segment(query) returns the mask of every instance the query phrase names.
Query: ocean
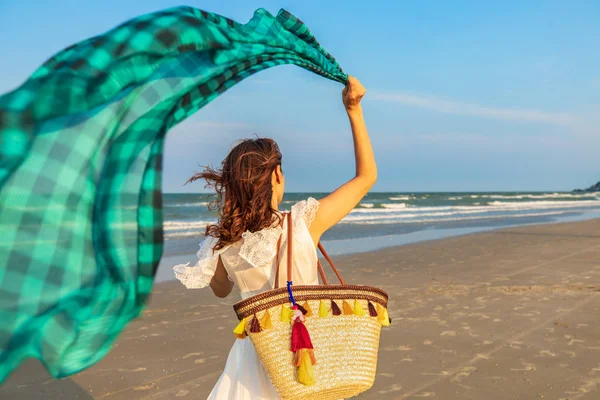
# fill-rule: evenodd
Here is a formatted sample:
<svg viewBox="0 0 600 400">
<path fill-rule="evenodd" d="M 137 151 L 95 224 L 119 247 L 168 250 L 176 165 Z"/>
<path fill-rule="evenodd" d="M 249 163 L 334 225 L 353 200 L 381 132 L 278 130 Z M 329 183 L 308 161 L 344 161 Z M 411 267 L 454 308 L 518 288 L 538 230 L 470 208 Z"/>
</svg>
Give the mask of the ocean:
<svg viewBox="0 0 600 400">
<path fill-rule="evenodd" d="M 369 193 L 353 211 L 334 227 L 324 234 L 322 241 L 331 254 L 335 254 L 373 250 L 377 248 L 488 230 L 501 227 L 540 223 L 571 221 L 600 217 L 600 193 L 523 192 L 503 193 L 475 193 Z M 212 196 L 205 194 L 163 194 L 164 206 L 165 256 L 194 254 L 202 240 L 205 226 L 216 221 L 216 213 L 206 208 Z M 295 203 L 308 197 L 323 198 L 327 193 L 286 193 L 280 209 L 287 210 Z"/>
</svg>

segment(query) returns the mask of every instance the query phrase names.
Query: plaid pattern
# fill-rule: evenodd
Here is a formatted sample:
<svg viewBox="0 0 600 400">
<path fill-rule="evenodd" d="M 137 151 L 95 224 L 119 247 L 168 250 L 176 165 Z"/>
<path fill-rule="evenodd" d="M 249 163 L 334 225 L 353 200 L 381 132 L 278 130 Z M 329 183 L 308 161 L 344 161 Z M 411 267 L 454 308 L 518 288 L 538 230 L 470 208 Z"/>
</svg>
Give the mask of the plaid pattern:
<svg viewBox="0 0 600 400">
<path fill-rule="evenodd" d="M 246 25 L 186 6 L 137 17 L 105 33 L 73 45 L 50 58 L 19 89 L 0 97 L 0 322 L 0 383 L 27 356 L 41 359 L 55 378 L 76 373 L 100 360 L 129 321 L 138 315 L 147 302 L 163 246 L 161 177 L 163 142 L 168 130 L 241 80 L 261 70 L 281 64 L 294 64 L 344 84 L 348 79 L 337 63 L 319 44 L 300 20 L 283 10 L 275 17 L 260 8 Z"/>
</svg>

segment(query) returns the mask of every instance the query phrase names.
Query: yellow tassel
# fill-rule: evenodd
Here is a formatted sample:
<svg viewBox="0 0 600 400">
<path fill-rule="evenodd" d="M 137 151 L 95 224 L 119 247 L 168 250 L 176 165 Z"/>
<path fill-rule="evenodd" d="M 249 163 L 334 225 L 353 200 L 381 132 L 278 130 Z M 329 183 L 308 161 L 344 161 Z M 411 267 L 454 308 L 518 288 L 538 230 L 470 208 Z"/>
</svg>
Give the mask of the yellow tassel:
<svg viewBox="0 0 600 400">
<path fill-rule="evenodd" d="M 306 311 L 305 317 L 312 317 L 313 315 L 313 314 L 308 301 L 305 301 L 303 305 L 303 307 Z"/>
<path fill-rule="evenodd" d="M 343 314 L 346 315 L 352 315 L 354 314 L 354 310 L 353 309 L 345 299 L 343 302 L 342 310 L 343 308 Z"/>
<path fill-rule="evenodd" d="M 360 316 L 365 316 L 366 314 L 365 310 L 362 307 L 359 300 L 356 300 L 354 304 L 354 314 Z"/>
<path fill-rule="evenodd" d="M 281 321 L 284 322 L 291 322 L 292 312 L 292 311 L 288 306 L 284 305 L 282 305 L 281 314 Z"/>
<path fill-rule="evenodd" d="M 301 349 L 299 357 L 297 364 L 298 368 L 298 381 L 303 384 L 309 386 L 314 385 L 316 382 L 314 374 L 313 364 L 313 360 L 309 354 L 310 350 L 308 349 Z"/>
<path fill-rule="evenodd" d="M 319 316 L 322 317 L 328 317 L 329 313 L 328 314 L 328 309 L 324 301 L 322 300 L 320 301 L 319 310 Z"/>
<path fill-rule="evenodd" d="M 376 305 L 377 309 L 377 318 L 379 322 L 383 324 L 383 322 L 385 318 L 384 313 L 385 309 L 379 304 Z"/>
<path fill-rule="evenodd" d="M 390 326 L 391 323 L 390 320 L 387 309 L 385 307 L 384 310 L 384 317 L 382 322 L 382 326 Z"/>
<path fill-rule="evenodd" d="M 266 311 L 260 322 L 260 324 L 263 330 L 272 328 L 273 327 L 271 318 L 269 310 L 266 310 Z"/>
<path fill-rule="evenodd" d="M 244 339 L 246 336 L 246 329 L 245 331 L 246 325 L 246 318 L 245 318 L 240 321 L 240 322 L 233 331 L 233 332 L 238 339 Z"/>
</svg>

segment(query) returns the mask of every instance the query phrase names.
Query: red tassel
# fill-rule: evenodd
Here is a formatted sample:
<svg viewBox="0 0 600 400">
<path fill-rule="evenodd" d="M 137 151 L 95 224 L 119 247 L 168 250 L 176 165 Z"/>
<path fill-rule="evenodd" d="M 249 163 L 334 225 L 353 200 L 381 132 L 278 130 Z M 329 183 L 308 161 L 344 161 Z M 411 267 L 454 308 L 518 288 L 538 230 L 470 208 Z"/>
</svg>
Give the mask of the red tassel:
<svg viewBox="0 0 600 400">
<path fill-rule="evenodd" d="M 313 349 L 313 345 L 307 329 L 303 321 L 306 310 L 302 310 L 302 306 L 294 305 L 292 320 L 293 322 L 291 336 L 291 343 L 290 350 L 294 353 L 293 364 L 297 368 L 297 376 L 298 382 L 309 386 L 315 384 L 315 379 L 313 365 L 317 364 Z"/>
<path fill-rule="evenodd" d="M 331 309 L 332 313 L 334 316 L 338 316 L 342 314 L 340 309 L 338 305 L 332 300 L 331 301 Z"/>
<path fill-rule="evenodd" d="M 254 315 L 251 325 L 250 332 L 253 333 L 258 333 L 262 332 L 262 327 L 261 329 L 260 323 L 256 315 Z"/>
<path fill-rule="evenodd" d="M 291 351 L 295 352 L 301 349 L 314 349 L 308 332 L 303 322 L 298 319 L 294 323 L 292 328 L 291 339 Z"/>
<path fill-rule="evenodd" d="M 376 310 L 373 304 L 369 301 L 368 304 L 369 315 L 372 317 L 377 317 L 378 315 Z"/>
</svg>

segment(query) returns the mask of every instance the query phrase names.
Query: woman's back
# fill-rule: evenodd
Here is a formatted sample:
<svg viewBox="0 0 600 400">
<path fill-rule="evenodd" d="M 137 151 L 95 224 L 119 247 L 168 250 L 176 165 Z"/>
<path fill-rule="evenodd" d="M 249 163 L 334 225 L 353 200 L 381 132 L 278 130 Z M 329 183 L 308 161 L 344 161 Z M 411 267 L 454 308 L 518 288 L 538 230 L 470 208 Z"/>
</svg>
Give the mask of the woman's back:
<svg viewBox="0 0 600 400">
<path fill-rule="evenodd" d="M 279 276 L 279 287 L 285 287 L 287 278 L 286 274 L 287 246 L 287 217 L 283 222 L 283 226 L 278 225 L 255 232 L 246 232 L 242 235 L 242 239 L 219 250 L 212 251 L 217 241 L 212 237 L 207 238 L 201 245 L 198 255 L 199 260 L 196 266 L 179 265 L 174 268 L 176 276 L 189 288 L 200 288 L 208 286 L 217 268 L 219 256 L 228 276 L 244 299 L 274 288 L 277 268 L 277 246 L 279 242 L 279 258 L 281 265 Z M 313 198 L 295 204 L 291 209 L 293 230 L 293 247 L 292 270 L 294 284 L 314 285 L 318 284 L 317 263 L 317 252 L 309 229 L 319 205 L 318 201 Z"/>
</svg>

